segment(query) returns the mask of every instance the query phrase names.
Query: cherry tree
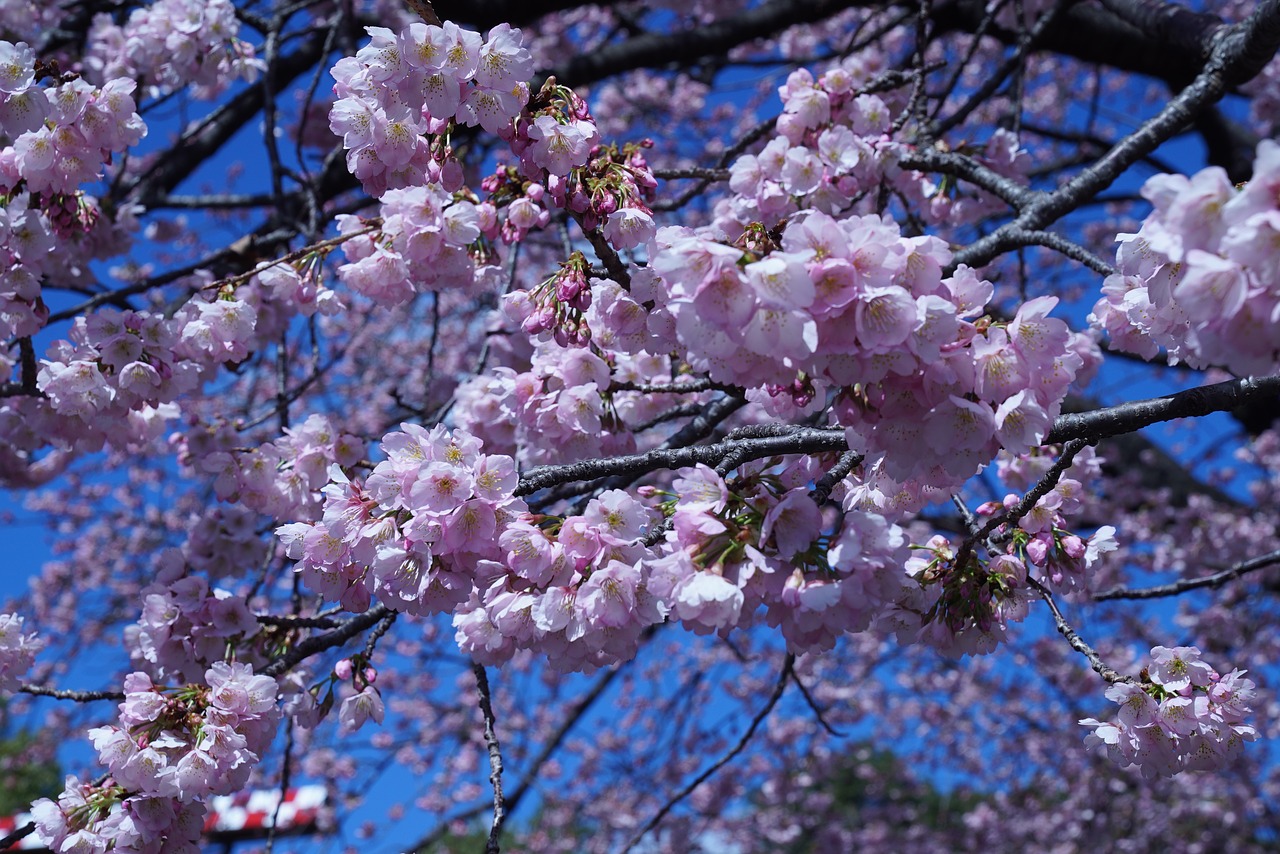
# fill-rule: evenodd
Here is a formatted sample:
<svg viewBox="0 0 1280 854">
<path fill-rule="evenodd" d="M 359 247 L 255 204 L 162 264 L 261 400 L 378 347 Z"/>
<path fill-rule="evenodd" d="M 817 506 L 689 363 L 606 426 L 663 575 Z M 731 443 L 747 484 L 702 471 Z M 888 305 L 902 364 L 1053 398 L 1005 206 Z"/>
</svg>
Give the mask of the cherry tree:
<svg viewBox="0 0 1280 854">
<path fill-rule="evenodd" d="M 331 786 L 336 838 L 349 849 L 530 851 L 1275 850 L 1280 773 L 1268 746 L 1280 723 L 1275 692 L 1280 549 L 1280 144 L 1280 3 L 1229 2 L 1209 11 L 1149 0 L 630 3 L 154 0 L 0 0 L 0 472 L 13 522 L 46 525 L 52 553 L 40 565 L 10 564 L 0 622 L 0 774 L 70 771 L 0 848 L 30 836 L 61 852 L 197 850 L 211 796 L 318 781 Z"/>
</svg>

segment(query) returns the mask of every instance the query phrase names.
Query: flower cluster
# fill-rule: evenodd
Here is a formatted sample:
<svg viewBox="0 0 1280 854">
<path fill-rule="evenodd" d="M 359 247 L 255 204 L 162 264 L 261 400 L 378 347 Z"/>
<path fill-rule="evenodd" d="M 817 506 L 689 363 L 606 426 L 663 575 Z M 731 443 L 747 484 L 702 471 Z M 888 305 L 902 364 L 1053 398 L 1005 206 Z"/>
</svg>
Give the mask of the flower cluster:
<svg viewBox="0 0 1280 854">
<path fill-rule="evenodd" d="M 721 244 L 679 228 L 662 228 L 651 247 L 651 266 L 660 279 L 633 278 L 632 297 L 657 303 L 648 326 L 666 342 L 688 353 L 692 366 L 719 381 L 749 387 L 795 388 L 808 397 L 810 379 L 844 388 L 837 410 L 854 449 L 883 457 L 884 472 L 898 481 L 926 475 L 936 487 L 961 484 L 1002 447 L 1019 450 L 1039 444 L 1084 359 L 1075 351 L 1077 341 L 1063 321 L 1047 317 L 1057 298 L 1043 297 L 1027 301 L 1008 324 L 978 317 L 992 296 L 993 286 L 965 267 L 945 279 L 940 272 L 951 258 L 945 245 L 935 237 L 902 238 L 895 223 L 873 215 L 836 220 L 818 211 L 793 216 L 777 242 L 760 228 L 745 235 L 746 248 Z"/>
<path fill-rule="evenodd" d="M 55 801 L 45 798 L 34 802 L 31 813 L 36 825 L 36 835 L 48 850 L 62 852 L 103 852 L 110 850 L 143 854 L 197 854 L 205 822 L 206 806 L 198 801 L 184 802 L 176 798 L 133 795 L 115 781 L 97 785 L 82 782 L 74 776 L 67 776 L 63 793 Z"/>
<path fill-rule="evenodd" d="M 338 468 L 331 468 L 322 521 L 315 523 L 292 523 L 276 529 L 289 557 L 298 561 L 296 569 L 312 589 L 326 598 L 340 601 L 348 610 L 364 611 L 373 595 L 388 606 L 414 614 L 432 614 L 450 610 L 470 597 L 479 562 L 498 557 L 495 536 L 505 518 L 524 509 L 523 501 L 511 498 L 518 480 L 513 459 L 507 456 L 482 454 L 480 441 L 463 430 L 451 432 L 439 426 L 429 431 L 408 423 L 384 437 L 380 448 L 387 456 L 362 483 L 349 480 Z"/>
<path fill-rule="evenodd" d="M 467 248 L 480 238 L 482 225 L 477 206 L 464 199 L 455 199 L 435 184 L 387 190 L 381 197 L 381 227 L 378 234 L 357 234 L 368 229 L 365 220 L 355 216 L 338 216 L 340 233 L 354 235 L 343 243 L 343 250 L 349 262 L 338 269 L 338 276 L 346 285 L 384 305 L 396 305 L 409 301 L 417 293 L 451 287 L 471 288 L 474 283 L 486 281 L 498 272 L 496 267 L 476 267 Z"/>
<path fill-rule="evenodd" d="M 656 228 L 649 205 L 653 200 L 657 184 L 642 151 L 653 143 L 647 139 L 638 144 L 594 146 L 591 150 L 591 157 L 584 167 L 574 170 L 564 182 L 553 175 L 547 177 L 547 198 L 558 207 L 565 209 L 576 217 L 584 230 L 589 232 L 598 229 L 616 250 L 629 250 L 645 244 L 653 237 Z"/>
<path fill-rule="evenodd" d="M 639 144 L 613 145 L 592 145 L 580 164 L 576 155 L 562 175 L 535 165 L 528 160 L 529 148 L 522 148 L 518 135 L 512 143 L 513 150 L 524 152 L 519 168 L 512 166 L 501 167 L 484 179 L 480 187 L 490 194 L 491 205 L 506 212 L 500 227 L 486 230 L 486 236 L 511 244 L 524 239 L 530 230 L 547 226 L 552 207 L 566 210 L 575 217 L 585 231 L 599 230 L 616 250 L 629 250 L 645 244 L 653 235 L 656 227 L 649 207 L 657 185 L 642 150 L 653 143 L 647 140 Z M 554 121 L 544 114 L 539 120 Z M 523 120 L 516 127 L 525 127 Z"/>
<path fill-rule="evenodd" d="M 459 647 L 480 662 L 495 663 L 508 659 L 518 649 L 533 649 L 546 654 L 555 667 L 565 670 L 589 669 L 633 658 L 643 629 L 662 621 L 667 613 L 650 590 L 649 550 L 639 541 L 656 518 L 652 510 L 621 490 L 608 490 L 588 503 L 582 514 L 545 520 L 546 528 L 528 513 L 509 522 L 498 535 L 502 561 L 488 564 L 490 577 L 453 616 Z"/>
<path fill-rule="evenodd" d="M 113 154 L 139 142 L 147 129 L 137 112 L 132 94 L 137 84 L 131 79 L 109 78 L 99 88 L 72 74 L 45 88 L 40 82 L 35 54 L 27 44 L 0 41 L 0 92 L 4 98 L 0 110 L 0 130 L 14 141 L 0 152 L 0 180 L 11 191 L 21 183 L 25 189 L 51 198 L 76 192 L 82 184 L 100 178 L 102 165 Z"/>
<path fill-rule="evenodd" d="M 895 120 L 907 103 L 904 87 L 876 77 L 884 62 L 883 50 L 873 49 L 847 57 L 816 78 L 806 68 L 793 72 L 779 91 L 785 108 L 776 125 L 777 134 L 758 153 L 743 155 L 732 163 L 729 185 L 735 194 L 717 204 L 715 229 L 731 240 L 756 220 L 773 227 L 799 210 L 814 209 L 832 215 L 879 210 L 877 196 L 888 189 L 901 197 L 913 214 L 929 224 L 962 225 L 1008 208 L 1003 201 L 978 188 L 963 190 L 950 176 L 939 180 L 923 172 L 901 168 L 900 161 L 911 154 L 912 146 L 894 138 L 902 119 Z M 1014 133 L 999 128 L 983 142 L 959 146 L 964 155 L 1003 176 L 1025 184 L 1030 161 Z"/>
<path fill-rule="evenodd" d="M 175 352 L 180 344 L 178 330 L 173 322 L 151 312 L 102 309 L 87 317 L 77 318 L 67 340 L 57 342 L 51 347 L 38 377 L 38 386 L 47 396 L 59 415 L 89 418 L 166 402 L 198 385 L 198 365 L 181 359 Z"/>
<path fill-rule="evenodd" d="M 240 26 L 232 0 L 158 0 L 153 3 L 133 10 L 123 25 L 116 24 L 111 14 L 104 12 L 95 15 L 87 40 L 88 52 L 84 61 L 86 72 L 95 79 L 128 78 L 147 81 L 149 97 L 159 97 L 190 85 L 193 95 L 206 99 L 217 97 L 237 77 L 251 83 L 266 64 L 256 58 L 253 45 L 237 37 Z"/>
<path fill-rule="evenodd" d="M 1210 167 L 1189 178 L 1178 175 L 1157 175 L 1147 180 L 1141 192 L 1155 207 L 1136 234 L 1118 235 L 1117 273 L 1107 278 L 1090 320 L 1109 333 L 1113 346 L 1151 359 L 1164 347 L 1171 362 L 1182 362 L 1192 367 L 1220 366 L 1240 375 L 1273 373 L 1280 364 L 1277 324 L 1280 319 L 1280 271 L 1274 247 L 1280 239 L 1280 204 L 1276 203 L 1280 180 L 1280 144 L 1266 139 L 1258 147 L 1251 180 L 1238 191 L 1220 167 Z"/>
<path fill-rule="evenodd" d="M 1023 560 L 1013 554 L 999 554 L 987 560 L 972 552 L 962 566 L 954 545 L 944 536 L 936 535 L 923 545 L 914 547 L 913 555 L 905 564 L 906 573 L 917 583 L 881 618 L 880 629 L 896 634 L 901 643 L 923 642 L 946 656 L 982 655 L 991 652 L 1006 639 L 1009 624 L 1021 621 L 1027 614 L 1032 597 L 1027 582 L 1027 566 Z"/>
<path fill-rule="evenodd" d="M 45 325 L 49 312 L 41 298 L 41 278 L 48 270 L 55 238 L 46 216 L 29 205 L 33 198 L 28 194 L 19 193 L 0 209 L 0 337 L 33 335 Z"/>
<path fill-rule="evenodd" d="M 461 188 L 462 171 L 445 142 L 450 126 L 456 122 L 510 138 L 514 121 L 530 98 L 526 81 L 533 71 L 532 57 L 522 45 L 520 31 L 499 23 L 485 39 L 448 21 L 442 26 L 413 23 L 399 33 L 380 27 L 367 28 L 372 40 L 354 56 L 342 59 L 332 68 L 337 99 L 330 111 L 330 128 L 343 139 L 349 168 L 371 196 L 380 197 L 388 190 L 439 181 L 449 192 Z"/>
<path fill-rule="evenodd" d="M 189 681 L 199 680 L 211 664 L 225 658 L 229 646 L 238 647 L 241 642 L 257 634 L 260 628 L 244 598 L 219 589 L 210 590 L 208 582 L 196 575 L 175 581 L 145 596 L 142 614 L 137 623 L 125 629 L 125 642 L 136 665 L 144 667 L 153 678 L 163 681 L 173 677 Z"/>
<path fill-rule="evenodd" d="M 754 220 L 773 225 L 804 207 L 832 214 L 848 209 L 855 199 L 879 182 L 900 156 L 902 146 L 890 137 L 891 107 L 877 94 L 859 94 L 859 88 L 869 83 L 877 67 L 863 55 L 854 55 L 815 79 L 807 69 L 795 70 L 779 90 L 785 108 L 777 123 L 778 134 L 757 154 L 742 155 L 731 166 L 730 186 L 736 195 L 726 201 L 716 215 L 727 234 Z"/>
<path fill-rule="evenodd" d="M 454 416 L 458 424 L 483 439 L 487 445 L 515 453 L 522 464 L 558 463 L 634 452 L 637 445 L 632 430 L 657 414 L 665 403 L 656 395 L 616 390 L 614 380 L 631 380 L 673 389 L 670 357 L 646 354 L 624 355 L 586 347 L 564 349 L 550 341 L 537 342 L 527 370 L 519 372 L 503 367 L 469 380 L 459 388 Z"/>
<path fill-rule="evenodd" d="M 37 383 L 57 417 L 45 441 L 100 445 L 108 437 L 114 442 L 156 437 L 159 423 L 177 414 L 171 404 L 179 395 L 198 388 L 207 369 L 218 362 L 243 360 L 255 344 L 255 312 L 249 304 L 230 295 L 212 300 L 192 299 L 171 318 L 147 311 L 104 309 L 76 319 L 67 339 L 55 342 L 49 349 L 37 376 Z"/>
<path fill-rule="evenodd" d="M 512 150 L 521 158 L 521 171 L 530 179 L 565 178 L 575 169 L 585 165 L 599 141 L 599 134 L 586 103 L 574 92 L 550 79 L 528 106 L 528 111 L 515 123 Z"/>
<path fill-rule="evenodd" d="M 1067 516 L 1077 514 L 1082 503 L 1084 485 L 1074 478 L 1064 477 L 1024 514 L 1018 518 L 1013 526 L 1006 524 L 997 527 L 993 534 L 995 541 L 1004 542 L 1008 555 L 1014 555 L 1039 569 L 1046 580 L 1065 592 L 1082 592 L 1090 589 L 1087 571 L 1102 555 L 1117 548 L 1114 526 L 1102 526 L 1085 540 L 1067 529 Z M 1020 496 L 1009 493 L 1002 502 L 988 502 L 977 509 L 980 516 L 992 516 L 1014 510 L 1022 500 Z"/>
<path fill-rule="evenodd" d="M 81 184 L 100 178 L 103 163 L 140 139 L 147 132 L 133 101 L 134 80 L 119 78 L 104 79 L 98 88 L 73 74 L 59 75 L 55 66 L 42 64 L 28 44 L 0 41 L 0 137 L 0 183 L 0 307 L 0 337 L 31 335 L 42 327 L 49 313 L 41 299 L 41 277 L 55 273 L 69 282 L 84 276 L 75 268 L 85 262 L 103 233 L 99 205 L 80 191 Z M 52 252 L 55 239 L 61 251 Z"/>
<path fill-rule="evenodd" d="M 322 258 L 313 255 L 299 267 L 292 264 L 263 263 L 254 278 L 257 284 L 273 303 L 281 303 L 292 308 L 307 318 L 318 313 L 323 316 L 331 316 L 341 311 L 342 305 L 336 294 L 321 283 Z"/>
<path fill-rule="evenodd" d="M 253 510 L 279 518 L 318 518 L 321 500 L 319 492 L 329 481 L 330 466 L 351 467 L 365 456 L 365 443 L 359 437 L 336 430 L 328 416 L 313 413 L 300 426 L 285 428 L 280 438 L 246 451 L 236 430 L 229 424 L 204 429 L 196 425 L 171 440 L 179 446 L 179 459 L 185 464 L 214 477 L 215 493 L 221 501 L 233 501 Z"/>
<path fill-rule="evenodd" d="M 255 675 L 249 665 L 219 661 L 205 671 L 205 685 L 191 684 L 172 689 L 157 688 L 145 673 L 134 672 L 125 678 L 125 699 L 120 705 L 119 726 L 96 727 L 88 734 L 115 781 L 130 791 L 151 797 L 174 798 L 184 803 L 212 794 L 228 794 L 241 790 L 274 737 L 279 719 L 276 682 L 268 676 Z"/>
<path fill-rule="evenodd" d="M 683 623 L 696 631 L 720 630 L 751 623 L 754 611 L 764 606 L 766 622 L 779 627 L 793 652 L 829 649 L 843 633 L 865 631 L 889 605 L 909 593 L 908 579 L 899 571 L 907 557 L 905 532 L 883 516 L 854 509 L 848 493 L 841 497 L 844 511 L 839 526 L 831 526 L 810 494 L 809 485 L 823 473 L 821 458 L 799 458 L 782 465 L 780 460 L 763 460 L 741 468 L 731 491 L 719 474 L 704 466 L 680 471 L 673 485 L 676 501 L 651 587 Z"/>
<path fill-rule="evenodd" d="M 44 645 L 34 633 L 22 634 L 24 618 L 15 614 L 0 613 L 0 692 L 11 692 L 17 688 L 21 678 L 31 666 L 35 656 Z"/>
<path fill-rule="evenodd" d="M 1086 746 L 1099 749 L 1120 766 L 1138 765 L 1144 777 L 1171 776 L 1184 770 L 1215 770 L 1227 767 L 1239 756 L 1244 742 L 1257 739 L 1257 729 L 1243 722 L 1257 691 L 1253 681 L 1244 677 L 1245 671 L 1235 670 L 1222 676 L 1200 658 L 1200 651 L 1194 647 L 1154 647 L 1151 652 L 1151 663 L 1136 682 L 1116 682 L 1104 694 L 1121 707 L 1114 724 L 1091 718 L 1080 720 L 1080 724 L 1093 729 L 1085 738 Z"/>
<path fill-rule="evenodd" d="M 212 579 L 236 577 L 248 567 L 259 566 L 271 547 L 260 536 L 261 515 L 250 508 L 237 504 L 214 504 L 190 515 L 187 520 L 186 532 L 187 536 L 181 550 L 181 557 L 192 569 L 205 573 Z"/>
</svg>

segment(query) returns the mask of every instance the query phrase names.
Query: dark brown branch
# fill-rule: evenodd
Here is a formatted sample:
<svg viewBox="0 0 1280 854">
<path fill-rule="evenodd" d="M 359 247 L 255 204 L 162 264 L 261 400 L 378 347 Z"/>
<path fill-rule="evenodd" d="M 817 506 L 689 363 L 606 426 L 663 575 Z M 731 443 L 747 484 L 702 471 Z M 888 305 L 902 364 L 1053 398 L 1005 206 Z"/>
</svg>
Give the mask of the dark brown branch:
<svg viewBox="0 0 1280 854">
<path fill-rule="evenodd" d="M 1167 584 L 1135 589 L 1116 587 L 1094 595 L 1094 601 L 1102 601 L 1122 599 L 1149 599 L 1177 595 L 1188 591 L 1205 588 L 1216 589 L 1249 573 L 1280 564 L 1280 551 L 1274 551 L 1240 563 L 1212 575 L 1199 578 L 1181 580 Z"/>
<path fill-rule="evenodd" d="M 1093 670 L 1109 683 L 1114 684 L 1118 682 L 1133 682 L 1133 678 L 1124 676 L 1105 664 L 1095 650 L 1075 631 L 1062 614 L 1054 598 L 1046 586 L 1033 576 L 1028 575 L 1027 581 L 1030 586 L 1036 589 L 1051 611 L 1057 630 L 1068 642 L 1071 647 L 1088 659 Z"/>
<path fill-rule="evenodd" d="M 36 825 L 34 821 L 29 822 L 13 831 L 5 836 L 0 838 L 0 850 L 6 850 L 14 846 L 19 842 L 34 833 L 36 829 Z"/>
<path fill-rule="evenodd" d="M 269 676 L 280 676 L 305 659 L 322 651 L 339 646 L 387 617 L 392 612 L 385 605 L 379 604 L 364 613 L 354 616 L 342 621 L 338 627 L 324 634 L 311 636 L 297 643 L 285 654 L 264 668 L 262 672 Z"/>
<path fill-rule="evenodd" d="M 1280 397 L 1280 376 L 1258 378 L 1242 378 L 1180 392 L 1162 397 L 1136 401 L 1083 413 L 1068 413 L 1060 415 L 1044 440 L 1044 444 L 1056 444 L 1072 439 L 1086 439 L 1091 441 L 1136 431 L 1153 424 L 1185 417 L 1199 417 L 1214 412 L 1230 410 L 1254 400 Z"/>
<path fill-rule="evenodd" d="M 957 253 L 952 263 L 980 267 L 1018 245 L 1013 238 L 1015 232 L 1040 230 L 1090 200 L 1107 187 L 1135 162 L 1186 127 L 1202 110 L 1217 102 L 1232 84 L 1253 77 L 1280 46 L 1280 0 L 1268 0 L 1258 5 L 1245 22 L 1213 33 L 1211 55 L 1194 81 L 1173 98 L 1158 114 L 1116 144 L 1093 165 L 1055 191 L 1039 199 L 1023 210 L 1017 218 Z"/>
<path fill-rule="evenodd" d="M 479 703 L 484 720 L 484 738 L 487 749 L 490 766 L 489 778 L 493 791 L 493 817 L 485 848 L 485 854 L 500 854 L 500 836 L 506 813 L 502 784 L 503 765 L 499 740 L 496 735 L 495 722 L 486 670 L 483 665 L 477 663 L 472 666 L 476 678 Z"/>
</svg>

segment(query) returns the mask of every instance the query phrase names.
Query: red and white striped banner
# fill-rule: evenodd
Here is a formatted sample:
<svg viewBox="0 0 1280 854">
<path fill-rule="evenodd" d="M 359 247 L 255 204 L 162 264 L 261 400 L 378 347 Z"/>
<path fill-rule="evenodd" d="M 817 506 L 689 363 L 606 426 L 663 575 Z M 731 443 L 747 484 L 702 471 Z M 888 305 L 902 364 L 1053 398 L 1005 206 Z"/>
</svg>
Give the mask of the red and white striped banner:
<svg viewBox="0 0 1280 854">
<path fill-rule="evenodd" d="M 204 831 L 205 835 L 232 833 L 245 836 L 264 835 L 275 815 L 277 831 L 300 832 L 314 828 L 327 801 L 327 791 L 324 786 L 310 785 L 287 790 L 281 803 L 279 790 L 263 790 L 249 791 L 230 796 L 217 796 L 209 799 L 207 816 Z M 264 831 L 258 835 L 252 831 Z"/>
</svg>

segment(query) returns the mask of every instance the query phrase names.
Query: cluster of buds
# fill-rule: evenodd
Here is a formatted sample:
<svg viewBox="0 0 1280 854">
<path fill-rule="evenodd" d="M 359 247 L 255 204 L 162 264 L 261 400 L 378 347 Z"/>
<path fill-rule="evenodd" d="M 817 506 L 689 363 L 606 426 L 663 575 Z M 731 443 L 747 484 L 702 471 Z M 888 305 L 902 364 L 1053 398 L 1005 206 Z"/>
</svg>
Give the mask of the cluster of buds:
<svg viewBox="0 0 1280 854">
<path fill-rule="evenodd" d="M 765 389 L 772 397 L 789 396 L 795 406 L 803 408 L 811 404 L 817 395 L 817 389 L 812 378 L 803 372 L 799 372 L 795 380 L 789 384 L 766 384 Z"/>
<path fill-rule="evenodd" d="M 1088 589 L 1086 570 L 1096 562 L 1100 553 L 1116 548 L 1113 526 L 1103 526 L 1086 540 L 1066 529 L 1066 517 L 1079 509 L 1084 489 L 1080 481 L 1065 476 L 1027 512 L 1018 519 L 1016 526 L 1003 525 L 996 529 L 994 540 L 1003 543 L 1007 552 L 1018 555 L 1040 570 L 1045 578 L 1058 588 L 1065 590 Z M 1021 502 L 1019 496 L 1010 493 L 1002 502 L 987 502 L 978 508 L 978 515 L 989 516 L 1013 510 Z"/>
<path fill-rule="evenodd" d="M 521 172 L 529 178 L 540 181 L 547 176 L 566 177 L 575 169 L 584 166 L 595 153 L 599 139 L 598 131 L 585 101 L 570 88 L 558 84 L 554 77 L 550 77 L 536 96 L 531 99 L 524 112 L 516 121 L 511 146 L 514 153 L 520 157 Z"/>
<path fill-rule="evenodd" d="M 568 211 L 587 233 L 601 230 L 617 249 L 631 249 L 647 241 L 655 231 L 650 207 L 657 184 L 642 151 L 654 144 L 648 139 L 620 146 L 600 144 L 598 131 L 585 102 L 574 91 L 550 78 L 515 123 L 510 147 L 520 159 L 518 165 L 501 167 L 481 183 L 495 208 L 505 207 L 507 215 L 500 234 L 507 244 L 523 239 L 531 229 L 545 227 L 552 206 Z"/>
<path fill-rule="evenodd" d="M 592 297 L 588 277 L 589 265 L 583 253 L 574 251 L 556 274 L 528 292 L 517 291 L 504 298 L 504 309 L 510 318 L 519 323 L 523 331 L 532 336 L 548 331 L 561 347 L 586 347 L 591 339 L 591 331 L 583 314 L 590 306 Z"/>
<path fill-rule="evenodd" d="M 101 212 L 95 203 L 80 190 L 73 193 L 64 193 L 48 194 L 43 203 L 43 208 L 55 233 L 60 237 L 67 238 L 77 234 L 88 234 L 100 218 Z"/>
<path fill-rule="evenodd" d="M 546 190 L 542 184 L 522 178 L 517 168 L 512 166 L 502 166 L 481 181 L 481 187 L 488 195 L 488 201 L 481 207 L 495 212 L 491 220 L 483 224 L 488 226 L 484 234 L 491 239 L 497 239 L 500 235 L 503 242 L 509 245 L 524 239 L 530 230 L 544 228 L 550 221 L 550 213 L 545 204 Z M 505 208 L 506 214 L 499 233 L 496 215 L 496 208 Z"/>
<path fill-rule="evenodd" d="M 1008 623 L 1019 621 L 1026 615 L 1030 598 L 1025 564 L 1012 554 L 1000 554 L 988 561 L 971 551 L 962 549 L 963 558 L 945 537 L 935 535 L 925 546 L 915 546 L 916 553 L 906 565 L 907 573 L 921 585 L 923 595 L 918 606 L 928 605 L 921 615 L 921 637 L 943 652 L 960 655 L 990 652 L 1005 636 Z"/>
<path fill-rule="evenodd" d="M 557 203 L 567 208 L 578 220 L 584 230 L 589 232 L 602 227 L 605 235 L 617 249 L 630 249 L 647 241 L 655 230 L 650 204 L 653 200 L 657 184 L 642 151 L 653 146 L 653 141 L 647 138 L 636 143 L 601 145 L 592 149 L 590 159 L 584 168 L 575 171 L 565 183 L 548 181 L 548 189 Z"/>
</svg>

